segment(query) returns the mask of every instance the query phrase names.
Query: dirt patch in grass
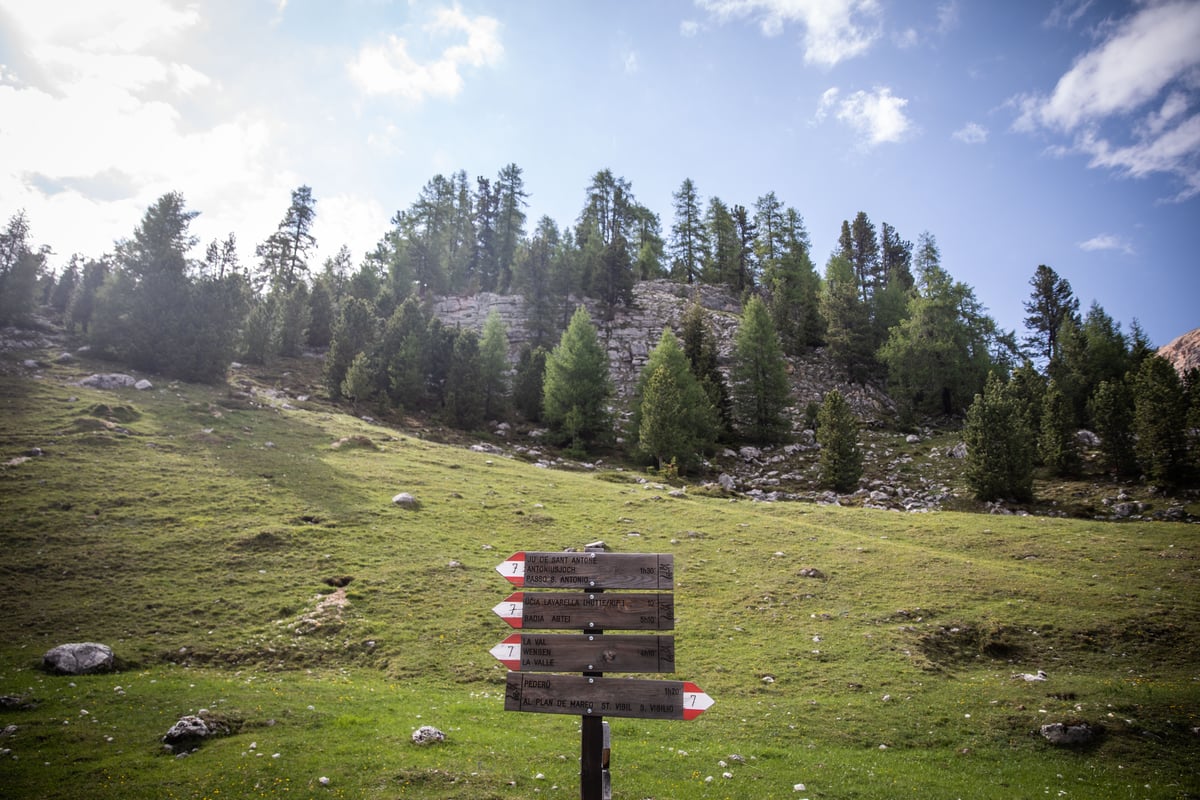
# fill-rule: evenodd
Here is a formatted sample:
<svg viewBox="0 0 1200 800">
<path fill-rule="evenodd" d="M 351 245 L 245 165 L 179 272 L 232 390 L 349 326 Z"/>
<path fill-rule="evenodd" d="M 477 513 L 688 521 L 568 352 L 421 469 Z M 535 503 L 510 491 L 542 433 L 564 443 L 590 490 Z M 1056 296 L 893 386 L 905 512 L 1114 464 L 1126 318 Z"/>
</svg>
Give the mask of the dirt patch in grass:
<svg viewBox="0 0 1200 800">
<path fill-rule="evenodd" d="M 1022 632 L 1013 627 L 1001 625 L 960 623 L 943 625 L 919 635 L 917 641 L 917 648 L 932 669 L 941 670 L 977 661 L 982 658 L 1005 661 L 1019 659 L 1028 652 L 1028 645 L 1023 641 Z"/>
</svg>

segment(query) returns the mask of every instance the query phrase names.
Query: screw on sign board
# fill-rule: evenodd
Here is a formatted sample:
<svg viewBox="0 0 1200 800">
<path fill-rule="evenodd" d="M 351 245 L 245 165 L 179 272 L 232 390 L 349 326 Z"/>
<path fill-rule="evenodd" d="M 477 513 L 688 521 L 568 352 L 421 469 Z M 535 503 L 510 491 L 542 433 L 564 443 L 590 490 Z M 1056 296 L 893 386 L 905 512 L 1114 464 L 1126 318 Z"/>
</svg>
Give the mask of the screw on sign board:
<svg viewBox="0 0 1200 800">
<path fill-rule="evenodd" d="M 713 704 L 713 699 L 692 682 L 602 677 L 605 672 L 675 672 L 674 636 L 606 634 L 605 629 L 656 631 L 674 629 L 674 605 L 673 590 L 674 562 L 672 554 L 615 554 L 588 549 L 584 552 L 516 552 L 495 569 L 513 585 L 523 589 L 576 589 L 582 592 L 516 591 L 491 610 L 514 629 L 573 629 L 577 634 L 513 633 L 490 651 L 510 668 L 506 681 L 505 710 L 524 712 L 568 714 L 581 716 L 581 800 L 602 800 L 610 797 L 606 716 L 692 721 Z M 582 670 L 583 675 L 560 674 L 571 670 Z M 643 590 L 639 592 L 609 592 L 605 590 Z"/>
</svg>

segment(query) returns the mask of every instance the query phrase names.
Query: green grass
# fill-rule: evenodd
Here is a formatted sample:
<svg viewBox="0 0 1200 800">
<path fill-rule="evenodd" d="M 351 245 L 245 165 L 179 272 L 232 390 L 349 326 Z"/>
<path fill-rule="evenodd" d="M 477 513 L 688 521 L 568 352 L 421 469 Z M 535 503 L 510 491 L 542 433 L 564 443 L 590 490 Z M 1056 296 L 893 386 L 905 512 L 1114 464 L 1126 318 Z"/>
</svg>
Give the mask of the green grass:
<svg viewBox="0 0 1200 800">
<path fill-rule="evenodd" d="M 0 796 L 10 798 L 144 798 L 303 797 L 390 798 L 568 798 L 578 796 L 579 721 L 571 717 L 503 712 L 504 671 L 487 650 L 511 631 L 489 610 L 512 589 L 492 568 L 515 550 L 555 550 L 603 538 L 618 551 L 675 554 L 678 677 L 699 683 L 717 704 L 693 723 L 611 719 L 616 798 L 1183 798 L 1200 796 L 1200 655 L 1200 528 L 1174 523 L 1121 523 L 949 513 L 911 515 L 801 504 L 760 504 L 691 492 L 681 499 L 626 472 L 548 471 L 518 460 L 429 441 L 419 429 L 390 429 L 339 413 L 320 402 L 266 396 L 267 387 L 309 394 L 302 361 L 275 375 L 239 374 L 260 389 L 248 398 L 219 388 L 161 382 L 151 392 L 98 392 L 67 384 L 102 364 L 46 367 L 38 380 L 9 357 L 0 368 L 0 465 L 40 447 L 45 454 L 0 469 L 0 693 L 36 699 L 36 709 L 0 711 L 0 725 L 18 728 L 0 741 Z M 36 669 L 43 651 L 80 639 L 107 642 L 125 664 L 115 675 L 52 677 Z M 181 759 L 162 753 L 159 739 L 176 719 L 203 708 L 225 715 L 239 730 Z M 1078 751 L 1054 748 L 1032 732 L 1046 722 L 1078 720 L 1103 727 L 1100 742 Z M 445 743 L 418 748 L 408 738 L 423 723 L 447 732 Z M 1042 668 L 1051 676 L 1044 684 L 1013 680 L 1012 674 Z M 347 578 L 344 607 L 328 604 L 334 579 Z M 421 501 L 415 512 L 390 505 L 401 490 Z M 331 446 L 358 435 L 357 446 Z"/>
</svg>

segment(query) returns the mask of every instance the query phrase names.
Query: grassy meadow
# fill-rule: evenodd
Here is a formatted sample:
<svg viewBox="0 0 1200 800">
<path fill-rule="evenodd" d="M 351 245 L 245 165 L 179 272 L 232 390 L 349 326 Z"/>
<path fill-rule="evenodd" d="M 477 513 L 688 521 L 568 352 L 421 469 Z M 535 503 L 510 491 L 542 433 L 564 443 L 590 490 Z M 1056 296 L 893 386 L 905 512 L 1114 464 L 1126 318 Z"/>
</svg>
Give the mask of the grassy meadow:
<svg viewBox="0 0 1200 800">
<path fill-rule="evenodd" d="M 521 460 L 431 441 L 417 428 L 379 426 L 299 396 L 317 394 L 302 365 L 233 374 L 225 387 L 155 381 L 152 391 L 97 391 L 70 384 L 105 364 L 22 366 L 26 353 L 0 362 L 0 692 L 33 707 L 0 709 L 0 798 L 467 798 L 471 800 L 578 797 L 579 719 L 567 716 L 503 712 L 504 669 L 487 651 L 512 631 L 490 610 L 513 589 L 493 568 L 516 550 L 560 550 L 603 538 L 615 551 L 675 554 L 677 678 L 694 681 L 717 702 L 691 723 L 612 718 L 613 787 L 616 798 L 1195 798 L 1200 785 L 1200 528 L 1174 522 L 1109 522 L 953 513 L 907 514 L 801 504 L 754 503 L 688 488 L 682 497 L 630 470 L 546 470 Z M 37 669 L 46 649 L 73 640 L 112 645 L 123 667 L 114 674 L 60 678 Z M 204 708 L 235 730 L 183 758 L 163 753 L 160 738 L 179 717 Z M 1051 746 L 1035 731 L 1045 723 L 1082 721 L 1101 729 L 1097 742 L 1074 750 Z M 409 736 L 426 723 L 448 734 L 440 745 L 415 746 Z M 416 510 L 391 505 L 402 490 L 418 498 Z M 1028 683 L 1012 675 L 1040 669 L 1049 679 Z"/>
</svg>

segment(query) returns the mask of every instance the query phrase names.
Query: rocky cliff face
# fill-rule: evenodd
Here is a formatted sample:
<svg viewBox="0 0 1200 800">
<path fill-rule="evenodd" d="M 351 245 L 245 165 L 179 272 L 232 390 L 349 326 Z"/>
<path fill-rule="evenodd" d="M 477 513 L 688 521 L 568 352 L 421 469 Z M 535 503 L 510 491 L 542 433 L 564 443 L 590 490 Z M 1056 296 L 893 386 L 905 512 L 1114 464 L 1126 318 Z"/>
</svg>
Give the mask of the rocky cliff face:
<svg viewBox="0 0 1200 800">
<path fill-rule="evenodd" d="M 1178 337 L 1157 350 L 1157 354 L 1171 361 L 1180 375 L 1192 368 L 1200 367 L 1200 327 Z"/>
<path fill-rule="evenodd" d="M 629 308 L 619 308 L 613 320 L 604 321 L 598 304 L 591 300 L 583 301 L 597 326 L 600 339 L 607 349 L 612 377 L 620 401 L 628 400 L 635 388 L 638 377 L 665 326 L 679 334 L 681 320 L 694 296 L 709 313 L 710 327 L 717 341 L 722 369 L 727 371 L 732 361 L 733 342 L 740 320 L 740 302 L 725 289 L 712 286 L 689 286 L 662 280 L 641 282 L 635 287 L 634 301 Z M 862 420 L 878 420 L 892 410 L 891 400 L 877 387 L 851 383 L 844 372 L 817 351 L 798 358 L 788 358 L 788 369 L 793 384 L 795 417 L 799 417 L 809 402 L 820 402 L 829 389 L 838 388 Z M 518 296 L 483 293 L 472 296 L 439 298 L 434 304 L 434 314 L 448 325 L 481 330 L 488 315 L 495 309 L 505 323 L 511 348 L 510 357 L 514 360 L 522 345 L 529 343 L 524 300 Z"/>
</svg>

